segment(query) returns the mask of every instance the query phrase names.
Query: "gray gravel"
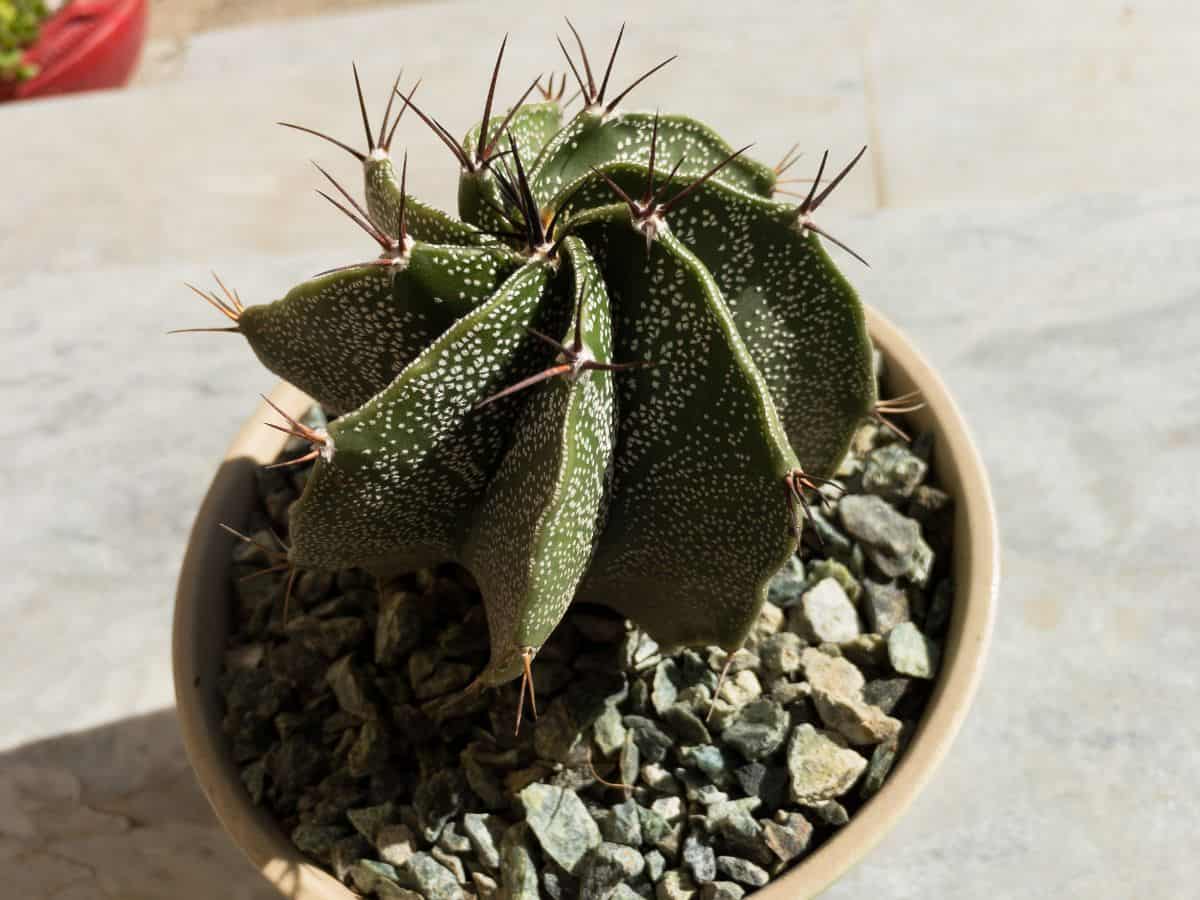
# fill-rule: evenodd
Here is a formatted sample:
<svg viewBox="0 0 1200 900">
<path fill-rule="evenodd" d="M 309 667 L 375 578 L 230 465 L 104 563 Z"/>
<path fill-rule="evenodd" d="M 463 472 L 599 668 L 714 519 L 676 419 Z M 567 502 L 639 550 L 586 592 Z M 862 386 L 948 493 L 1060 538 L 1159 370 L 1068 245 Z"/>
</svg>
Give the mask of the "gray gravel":
<svg viewBox="0 0 1200 900">
<path fill-rule="evenodd" d="M 951 499 L 929 483 L 924 460 L 885 431 L 866 426 L 841 473 L 847 491 L 830 514 L 818 513 L 800 550 L 772 581 L 763 611 L 737 654 L 704 647 L 665 654 L 649 637 L 603 608 L 574 607 L 539 654 L 533 670 L 541 717 L 514 733 L 517 684 L 475 694 L 462 691 L 487 662 L 487 628 L 470 575 L 452 566 L 406 576 L 383 589 L 364 572 L 297 578 L 288 625 L 281 621 L 283 578 L 277 574 L 238 580 L 270 563 L 260 549 L 239 543 L 234 550 L 237 631 L 230 640 L 223 679 L 230 752 L 254 801 L 270 809 L 302 851 L 359 892 L 403 900 L 466 898 L 628 900 L 637 897 L 736 900 L 797 864 L 846 823 L 883 785 L 910 736 L 936 679 L 941 640 L 952 612 L 953 585 L 944 577 L 946 538 Z M 286 531 L 286 509 L 304 483 L 305 471 L 263 470 L 258 474 L 263 507 L 247 529 L 266 545 Z"/>
</svg>

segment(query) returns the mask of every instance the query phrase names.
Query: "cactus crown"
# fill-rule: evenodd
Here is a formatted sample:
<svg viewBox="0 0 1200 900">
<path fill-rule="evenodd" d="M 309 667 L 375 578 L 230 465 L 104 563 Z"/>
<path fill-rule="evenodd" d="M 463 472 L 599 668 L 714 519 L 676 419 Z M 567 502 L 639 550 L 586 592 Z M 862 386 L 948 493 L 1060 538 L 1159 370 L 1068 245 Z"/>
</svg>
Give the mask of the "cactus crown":
<svg viewBox="0 0 1200 900">
<path fill-rule="evenodd" d="M 480 585 L 491 637 L 491 660 L 476 684 L 492 686 L 521 675 L 574 598 L 606 604 L 641 625 L 661 644 L 740 646 L 763 601 L 768 580 L 796 548 L 802 524 L 862 420 L 877 414 L 871 350 L 859 301 L 822 247 L 821 237 L 850 252 L 812 218 L 863 153 L 825 182 L 827 152 L 800 203 L 782 202 L 795 149 L 775 168 L 755 162 L 694 119 L 620 110 L 628 92 L 671 60 L 659 64 L 618 92 L 611 77 L 623 29 L 599 79 L 573 26 L 577 54 L 560 41 L 584 107 L 567 119 L 562 108 L 566 82 L 535 83 L 501 117 L 493 109 L 504 44 L 493 68 L 481 122 L 459 140 L 394 84 L 380 128 L 373 131 L 355 70 L 367 152 L 316 132 L 360 161 L 365 181 L 366 208 L 323 171 L 340 196 L 321 193 L 380 245 L 378 258 L 321 273 L 270 304 L 245 306 L 233 292 L 201 294 L 230 320 L 265 365 L 338 415 L 324 431 L 291 422 L 285 430 L 310 442 L 314 469 L 291 515 L 289 565 L 321 568 L 364 567 L 384 577 L 449 559 L 465 565 Z M 398 124 L 409 108 L 441 138 L 461 169 L 457 220 L 408 196 L 406 155 L 398 167 L 390 151 Z"/>
</svg>

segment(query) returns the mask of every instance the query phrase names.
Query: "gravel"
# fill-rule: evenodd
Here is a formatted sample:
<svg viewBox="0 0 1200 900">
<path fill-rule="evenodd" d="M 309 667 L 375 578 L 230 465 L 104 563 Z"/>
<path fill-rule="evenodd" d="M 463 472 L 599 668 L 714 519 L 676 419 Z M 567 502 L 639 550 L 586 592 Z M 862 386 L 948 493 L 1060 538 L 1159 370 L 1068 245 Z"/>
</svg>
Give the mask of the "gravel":
<svg viewBox="0 0 1200 900">
<path fill-rule="evenodd" d="M 931 694 L 955 594 L 946 573 L 954 500 L 928 481 L 927 461 L 884 431 L 866 427 L 840 472 L 847 491 L 828 512 L 816 511 L 809 537 L 768 586 L 768 601 L 738 653 L 707 647 L 665 652 L 646 634 L 599 606 L 574 606 L 533 664 L 540 717 L 514 734 L 517 683 L 476 693 L 463 691 L 488 662 L 488 639 L 475 585 L 466 571 L 449 565 L 399 578 L 382 587 L 366 572 L 302 573 L 295 582 L 286 626 L 281 615 L 286 572 L 239 580 L 271 563 L 259 548 L 239 542 L 233 549 L 234 621 L 222 678 L 229 749 L 251 798 L 274 814 L 299 850 L 359 891 L 386 900 L 593 898 L 597 900 L 737 900 L 805 859 L 883 788 Z M 286 536 L 286 510 L 303 484 L 305 471 L 259 470 L 261 507 L 244 530 L 273 547 L 272 528 Z"/>
</svg>

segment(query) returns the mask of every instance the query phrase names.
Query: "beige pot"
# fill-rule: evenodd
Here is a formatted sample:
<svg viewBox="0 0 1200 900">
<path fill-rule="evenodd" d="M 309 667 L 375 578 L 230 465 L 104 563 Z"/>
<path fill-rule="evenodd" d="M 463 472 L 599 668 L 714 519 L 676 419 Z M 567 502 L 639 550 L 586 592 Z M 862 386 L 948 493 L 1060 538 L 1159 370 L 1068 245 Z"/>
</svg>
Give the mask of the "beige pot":
<svg viewBox="0 0 1200 900">
<path fill-rule="evenodd" d="M 992 627 L 998 572 L 998 551 L 992 502 L 986 472 L 953 400 L 933 370 L 889 322 L 869 310 L 869 333 L 887 361 L 887 397 L 919 388 L 927 406 L 911 417 L 921 429 L 932 429 L 937 436 L 935 468 L 938 479 L 956 499 L 953 575 L 957 592 L 939 679 L 926 711 L 907 750 L 880 791 L 832 838 L 786 875 L 755 894 L 756 900 L 790 900 L 815 896 L 860 860 L 901 817 L 950 747 L 976 691 Z M 232 600 L 227 571 L 232 539 L 216 523 L 244 524 L 255 495 L 254 468 L 275 458 L 287 438 L 260 424 L 271 416 L 264 403 L 238 434 L 215 478 L 195 521 L 179 581 L 173 631 L 173 655 L 177 708 L 185 747 L 201 787 L 223 825 L 247 856 L 282 893 L 296 900 L 350 900 L 356 895 L 299 853 L 266 810 L 253 805 L 227 752 L 221 728 L 222 709 L 218 681 Z M 306 409 L 309 399 L 294 387 L 280 385 L 271 399 L 296 417 Z"/>
</svg>

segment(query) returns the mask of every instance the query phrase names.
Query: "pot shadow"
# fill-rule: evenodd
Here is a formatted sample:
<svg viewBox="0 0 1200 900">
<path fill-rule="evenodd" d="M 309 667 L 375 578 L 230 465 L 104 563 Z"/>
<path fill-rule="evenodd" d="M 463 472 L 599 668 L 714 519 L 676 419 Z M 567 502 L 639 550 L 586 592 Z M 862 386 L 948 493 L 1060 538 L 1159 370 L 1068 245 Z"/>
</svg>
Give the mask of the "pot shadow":
<svg viewBox="0 0 1200 900">
<path fill-rule="evenodd" d="M 35 741 L 0 753 L 0 894 L 16 897 L 79 900 L 86 898 L 137 898 L 141 900 L 206 900 L 216 895 L 233 900 L 268 900 L 280 896 L 224 833 L 195 780 L 182 745 L 173 709 L 165 709 L 90 729 Z M 285 872 L 281 882 L 284 894 L 295 895 L 287 886 L 298 882 L 294 872 Z"/>
</svg>

